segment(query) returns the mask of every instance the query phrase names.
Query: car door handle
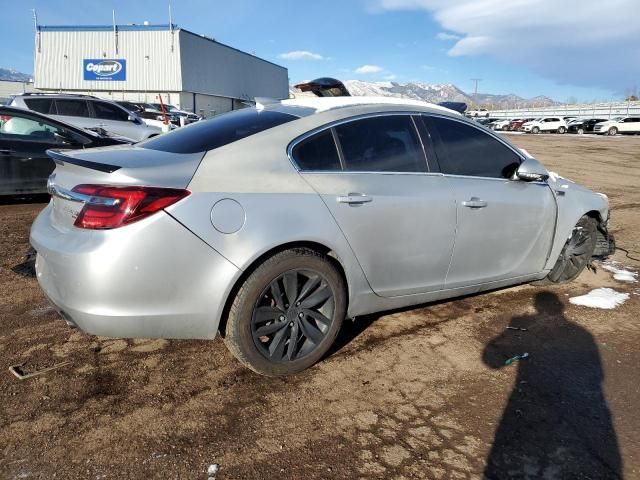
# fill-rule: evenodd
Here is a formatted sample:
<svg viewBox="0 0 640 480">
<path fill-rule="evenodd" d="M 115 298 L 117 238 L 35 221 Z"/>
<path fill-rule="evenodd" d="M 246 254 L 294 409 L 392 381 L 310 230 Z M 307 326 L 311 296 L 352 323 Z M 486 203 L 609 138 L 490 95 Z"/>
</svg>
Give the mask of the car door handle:
<svg viewBox="0 0 640 480">
<path fill-rule="evenodd" d="M 348 195 L 342 196 L 338 196 L 336 199 L 338 203 L 346 203 L 352 205 L 358 205 L 372 202 L 372 198 L 364 194 L 360 193 L 349 193 Z"/>
<path fill-rule="evenodd" d="M 477 197 L 472 197 L 468 200 L 462 202 L 462 205 L 469 208 L 482 208 L 487 207 L 488 203 L 484 201 Z"/>
<path fill-rule="evenodd" d="M 0 149 L 0 155 L 11 155 L 15 153 L 15 151 L 14 150 L 6 149 Z"/>
</svg>

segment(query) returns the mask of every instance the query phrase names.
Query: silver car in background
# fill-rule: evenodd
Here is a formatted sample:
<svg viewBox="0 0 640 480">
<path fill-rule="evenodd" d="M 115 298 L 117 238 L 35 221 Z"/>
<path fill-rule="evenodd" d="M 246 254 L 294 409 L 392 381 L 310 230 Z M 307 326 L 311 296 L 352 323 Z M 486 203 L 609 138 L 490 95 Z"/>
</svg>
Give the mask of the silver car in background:
<svg viewBox="0 0 640 480">
<path fill-rule="evenodd" d="M 58 165 L 48 185 L 53 199 L 32 225 L 31 242 L 37 251 L 37 279 L 66 322 L 92 334 L 118 337 L 213 338 L 219 332 L 234 355 L 246 366 L 264 375 L 284 375 L 301 371 L 321 359 L 338 335 L 343 319 L 527 282 L 558 283 L 574 279 L 594 255 L 605 255 L 608 250 L 608 199 L 548 172 L 540 163 L 499 136 L 450 110 L 421 102 L 387 98 L 339 97 L 284 100 L 215 117 L 133 146 L 100 148 L 81 152 L 49 152 Z"/>
<path fill-rule="evenodd" d="M 57 120 L 68 123 L 80 128 L 91 129 L 103 129 L 108 132 L 138 142 L 158 135 L 162 133 L 161 127 L 147 125 L 139 116 L 114 102 L 87 95 L 24 93 L 13 97 L 10 105 L 19 108 L 24 108 L 48 115 Z"/>
</svg>

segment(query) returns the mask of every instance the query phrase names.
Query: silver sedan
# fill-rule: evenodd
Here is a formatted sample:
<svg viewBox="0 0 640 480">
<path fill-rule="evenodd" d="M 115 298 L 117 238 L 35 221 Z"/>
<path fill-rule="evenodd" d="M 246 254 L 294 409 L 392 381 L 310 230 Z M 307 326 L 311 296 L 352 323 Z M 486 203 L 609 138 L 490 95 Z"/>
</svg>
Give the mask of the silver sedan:
<svg viewBox="0 0 640 480">
<path fill-rule="evenodd" d="M 341 97 L 284 100 L 226 114 L 135 145 L 50 153 L 58 165 L 48 184 L 52 200 L 35 221 L 30 240 L 38 253 L 36 269 L 39 283 L 66 322 L 91 334 L 117 337 L 191 338 L 212 339 L 219 332 L 234 355 L 246 366 L 264 375 L 285 375 L 303 370 L 321 359 L 338 336 L 343 319 L 528 282 L 556 283 L 574 280 L 594 255 L 607 255 L 609 248 L 607 196 L 596 194 L 548 171 L 539 162 L 498 135 L 452 111 L 422 102 L 383 98 Z"/>
</svg>

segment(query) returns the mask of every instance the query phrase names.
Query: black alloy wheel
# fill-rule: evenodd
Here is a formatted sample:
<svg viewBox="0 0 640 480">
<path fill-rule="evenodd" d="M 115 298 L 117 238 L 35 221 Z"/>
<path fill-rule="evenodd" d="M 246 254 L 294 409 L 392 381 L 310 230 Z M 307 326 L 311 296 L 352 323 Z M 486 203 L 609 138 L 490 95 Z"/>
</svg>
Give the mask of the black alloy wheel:
<svg viewBox="0 0 640 480">
<path fill-rule="evenodd" d="M 335 305 L 334 294 L 326 279 L 320 273 L 305 269 L 294 269 L 277 276 L 263 291 L 254 308 L 251 323 L 251 330 L 254 343 L 260 353 L 272 362 L 285 362 L 300 359 L 312 353 L 322 342 L 329 331 L 335 315 Z"/>
</svg>

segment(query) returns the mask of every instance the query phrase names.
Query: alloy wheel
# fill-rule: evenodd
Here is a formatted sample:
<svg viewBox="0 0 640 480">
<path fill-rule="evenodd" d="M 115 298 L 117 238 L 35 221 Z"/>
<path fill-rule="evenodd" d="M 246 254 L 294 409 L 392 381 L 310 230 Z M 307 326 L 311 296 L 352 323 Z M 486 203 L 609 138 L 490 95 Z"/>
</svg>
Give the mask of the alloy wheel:
<svg viewBox="0 0 640 480">
<path fill-rule="evenodd" d="M 251 332 L 254 344 L 262 355 L 273 362 L 287 362 L 300 359 L 312 353 L 321 343 L 329 331 L 335 315 L 335 295 L 326 279 L 320 273 L 306 269 L 294 269 L 286 272 L 273 279 L 260 296 L 254 308 L 251 321 Z"/>
</svg>

